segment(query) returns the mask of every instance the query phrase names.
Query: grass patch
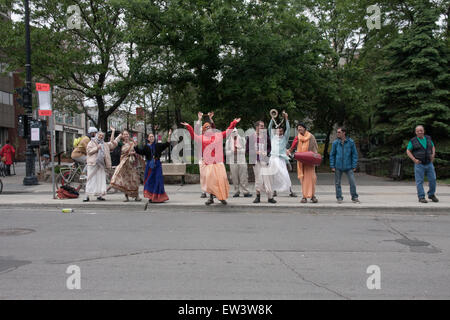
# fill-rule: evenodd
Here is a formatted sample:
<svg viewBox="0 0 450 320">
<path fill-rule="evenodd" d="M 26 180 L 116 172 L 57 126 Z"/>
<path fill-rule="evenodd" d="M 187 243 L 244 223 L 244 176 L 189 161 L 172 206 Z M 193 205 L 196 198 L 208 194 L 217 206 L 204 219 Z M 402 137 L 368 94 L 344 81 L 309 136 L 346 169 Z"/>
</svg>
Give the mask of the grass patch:
<svg viewBox="0 0 450 320">
<path fill-rule="evenodd" d="M 445 178 L 447 179 L 437 179 L 437 182 L 442 184 L 446 184 L 450 185 L 450 178 Z"/>
</svg>

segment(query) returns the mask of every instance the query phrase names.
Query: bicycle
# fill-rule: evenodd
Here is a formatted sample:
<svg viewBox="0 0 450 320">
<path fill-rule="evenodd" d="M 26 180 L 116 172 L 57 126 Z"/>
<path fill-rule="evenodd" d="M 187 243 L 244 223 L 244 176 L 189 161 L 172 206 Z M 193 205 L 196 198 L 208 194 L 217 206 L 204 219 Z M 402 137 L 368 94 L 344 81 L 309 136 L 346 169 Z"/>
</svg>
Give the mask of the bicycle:
<svg viewBox="0 0 450 320">
<path fill-rule="evenodd" d="M 87 174 L 85 170 L 86 165 L 82 165 L 75 162 L 74 164 L 68 167 L 61 168 L 59 173 L 56 179 L 56 187 L 58 188 L 65 185 L 70 186 L 74 188 L 78 191 L 82 189 L 85 190 L 86 184 Z"/>
</svg>

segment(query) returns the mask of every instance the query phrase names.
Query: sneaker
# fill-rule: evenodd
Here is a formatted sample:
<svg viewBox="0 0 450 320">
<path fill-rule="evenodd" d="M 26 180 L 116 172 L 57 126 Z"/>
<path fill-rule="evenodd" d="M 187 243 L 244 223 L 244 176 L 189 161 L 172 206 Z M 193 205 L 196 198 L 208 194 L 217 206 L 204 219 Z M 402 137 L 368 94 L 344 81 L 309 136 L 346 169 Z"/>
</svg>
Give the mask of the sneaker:
<svg viewBox="0 0 450 320">
<path fill-rule="evenodd" d="M 421 203 L 428 203 L 428 201 L 424 198 L 420 198 L 419 201 Z"/>
<path fill-rule="evenodd" d="M 298 197 L 297 194 L 293 193 L 292 191 L 289 195 L 291 197 Z"/>
<path fill-rule="evenodd" d="M 225 200 L 220 200 L 220 201 L 223 205 L 227 205 L 227 201 Z"/>
<path fill-rule="evenodd" d="M 106 199 L 102 197 L 97 197 L 97 200 L 100 201 L 106 201 Z"/>
<path fill-rule="evenodd" d="M 343 202 L 343 199 L 337 199 L 337 203 L 340 204 L 344 203 Z"/>
<path fill-rule="evenodd" d="M 202 193 L 201 196 L 201 198 L 207 198 L 207 197 L 206 193 Z"/>
<path fill-rule="evenodd" d="M 352 201 L 354 203 L 360 203 L 359 199 L 357 198 L 353 198 Z"/>
<path fill-rule="evenodd" d="M 318 199 L 314 196 L 311 198 L 311 202 L 314 203 L 318 203 Z"/>
<path fill-rule="evenodd" d="M 215 201 L 211 198 L 209 199 L 204 203 L 207 205 L 213 204 L 214 202 Z"/>
<path fill-rule="evenodd" d="M 439 202 L 438 198 L 434 195 L 432 196 L 427 197 L 431 200 L 433 201 L 431 202 Z"/>
<path fill-rule="evenodd" d="M 274 204 L 278 202 L 274 199 L 272 198 L 271 198 L 272 199 L 268 199 L 268 202 Z"/>
<path fill-rule="evenodd" d="M 303 199 L 299 202 L 303 203 L 307 203 L 307 199 L 305 198 L 301 198 Z"/>
<path fill-rule="evenodd" d="M 83 202 L 89 202 L 90 201 L 89 197 L 85 197 L 87 198 L 83 199 Z"/>
<path fill-rule="evenodd" d="M 252 194 L 251 193 L 248 193 L 244 194 L 244 197 L 249 198 L 247 197 L 252 197 Z"/>
<path fill-rule="evenodd" d="M 239 197 L 240 193 L 238 192 L 234 194 L 233 197 L 235 198 Z"/>
</svg>

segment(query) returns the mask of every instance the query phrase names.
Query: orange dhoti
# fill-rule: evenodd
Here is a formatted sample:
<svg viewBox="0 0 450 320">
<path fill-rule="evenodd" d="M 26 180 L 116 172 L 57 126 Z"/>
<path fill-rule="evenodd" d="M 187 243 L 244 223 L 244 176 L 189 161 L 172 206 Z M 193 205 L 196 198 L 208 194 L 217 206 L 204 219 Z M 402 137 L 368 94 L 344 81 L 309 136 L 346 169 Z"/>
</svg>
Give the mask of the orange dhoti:
<svg viewBox="0 0 450 320">
<path fill-rule="evenodd" d="M 225 167 L 223 163 L 219 163 L 217 164 L 213 164 L 203 165 L 202 170 L 204 177 L 204 181 L 206 189 L 205 191 L 210 194 L 215 195 L 218 200 L 224 200 L 228 199 L 229 195 L 229 184 L 227 175 Z"/>
<path fill-rule="evenodd" d="M 315 166 L 307 165 L 302 164 L 302 168 L 303 172 L 302 177 L 299 177 L 302 189 L 303 198 L 312 198 L 315 194 L 315 188 L 317 180 L 317 178 L 315 170 Z"/>
<path fill-rule="evenodd" d="M 317 178 L 314 165 L 310 165 L 304 164 L 299 161 L 297 163 L 297 170 L 298 178 L 300 181 L 302 189 L 303 198 L 312 198 L 315 194 L 315 189 Z M 306 131 L 304 135 L 298 135 L 298 139 L 297 152 L 303 152 L 310 151 L 317 152 L 317 145 L 316 141 L 314 137 L 310 132 Z"/>
</svg>

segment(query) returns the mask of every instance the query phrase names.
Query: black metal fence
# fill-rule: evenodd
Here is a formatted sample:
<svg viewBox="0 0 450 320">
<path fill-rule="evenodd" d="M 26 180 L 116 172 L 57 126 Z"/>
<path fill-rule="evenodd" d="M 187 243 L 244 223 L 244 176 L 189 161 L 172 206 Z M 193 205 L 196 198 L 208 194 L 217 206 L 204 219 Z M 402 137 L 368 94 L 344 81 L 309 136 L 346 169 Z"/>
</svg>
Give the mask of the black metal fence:
<svg viewBox="0 0 450 320">
<path fill-rule="evenodd" d="M 414 164 L 408 157 L 392 157 L 391 159 L 381 158 L 359 159 L 359 171 L 364 172 L 370 175 L 389 177 L 395 180 L 399 180 L 411 178 L 414 178 Z M 438 178 L 446 178 L 450 176 L 450 165 L 448 161 L 443 161 L 437 158 L 434 164 Z"/>
</svg>

